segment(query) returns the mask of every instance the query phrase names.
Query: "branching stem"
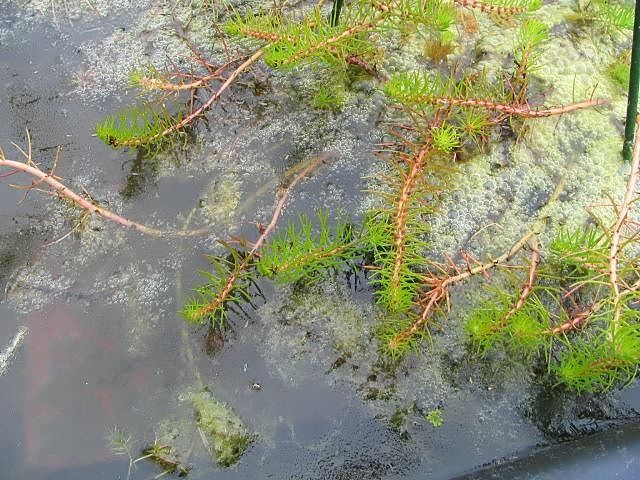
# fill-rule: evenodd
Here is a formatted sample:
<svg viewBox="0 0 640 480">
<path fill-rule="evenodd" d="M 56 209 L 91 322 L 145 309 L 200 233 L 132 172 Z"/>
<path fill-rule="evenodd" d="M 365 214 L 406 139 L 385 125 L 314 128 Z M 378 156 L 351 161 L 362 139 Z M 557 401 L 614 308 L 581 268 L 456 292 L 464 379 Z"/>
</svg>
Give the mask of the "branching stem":
<svg viewBox="0 0 640 480">
<path fill-rule="evenodd" d="M 322 163 L 330 157 L 330 153 L 325 153 L 317 156 L 304 164 L 302 169 L 297 173 L 289 183 L 278 192 L 278 200 L 270 221 L 268 225 L 263 228 L 260 235 L 242 261 L 236 264 L 233 270 L 228 277 L 223 287 L 218 295 L 200 308 L 194 316 L 199 318 L 203 318 L 222 307 L 229 298 L 235 288 L 236 284 L 243 272 L 247 270 L 252 264 L 256 256 L 268 237 L 275 228 L 280 217 L 287 199 L 294 187 L 313 171 Z"/>
<path fill-rule="evenodd" d="M 394 235 L 394 263 L 391 276 L 390 285 L 391 292 L 398 292 L 400 289 L 400 285 L 403 267 L 405 259 L 405 246 L 406 242 L 407 218 L 412 197 L 415 191 L 416 185 L 423 171 L 425 163 L 425 158 L 429 150 L 429 146 L 423 146 L 411 162 L 407 173 L 404 179 L 396 204 Z"/>
<path fill-rule="evenodd" d="M 497 14 L 502 14 L 513 15 L 524 12 L 526 9 L 522 7 L 506 7 L 489 4 L 481 1 L 475 0 L 455 0 L 455 3 L 461 6 L 478 10 L 482 11 L 486 13 Z"/>
<path fill-rule="evenodd" d="M 618 211 L 618 216 L 612 231 L 610 252 L 609 257 L 609 279 L 613 293 L 614 311 L 614 315 L 611 325 L 611 339 L 615 338 L 615 335 L 620 322 L 621 306 L 621 294 L 619 286 L 618 271 L 618 264 L 619 256 L 623 235 L 622 231 L 627 222 L 631 206 L 636 196 L 636 190 L 640 173 L 640 135 L 637 134 L 633 149 L 633 156 L 626 190 L 623 201 Z M 636 118 L 636 124 L 640 124 L 640 114 Z"/>
<path fill-rule="evenodd" d="M 505 265 L 542 231 L 548 217 L 543 213 L 529 230 L 506 252 L 491 261 L 465 270 L 455 275 L 442 275 L 444 276 L 426 275 L 423 282 L 432 288 L 422 296 L 422 311 L 420 316 L 413 322 L 411 326 L 392 338 L 389 343 L 390 348 L 394 349 L 406 341 L 426 325 L 433 312 L 443 299 L 448 299 L 450 286 L 478 274 L 483 274 L 497 266 Z M 546 203 L 546 207 L 555 202 L 564 188 L 564 181 L 560 181 Z"/>
<path fill-rule="evenodd" d="M 61 182 L 51 173 L 46 173 L 37 167 L 29 155 L 25 162 L 10 160 L 6 159 L 1 149 L 0 152 L 0 167 L 7 167 L 13 170 L 9 173 L 23 172 L 29 175 L 37 180 L 25 189 L 29 190 L 33 189 L 39 184 L 44 183 L 51 188 L 51 192 L 61 198 L 65 198 L 84 210 L 92 214 L 97 214 L 103 218 L 112 221 L 125 227 L 133 229 L 141 233 L 154 236 L 181 236 L 185 237 L 201 235 L 207 232 L 207 228 L 194 230 L 170 232 L 165 231 L 130 220 L 96 204 L 74 192 Z"/>
<path fill-rule="evenodd" d="M 603 99 L 593 99 L 571 104 L 548 108 L 535 108 L 527 106 L 518 106 L 494 102 L 486 100 L 449 97 L 438 97 L 422 95 L 412 99 L 413 102 L 418 103 L 423 102 L 438 105 L 469 107 L 476 107 L 511 115 L 527 118 L 537 118 L 558 115 L 582 109 L 603 105 L 608 102 Z"/>
</svg>

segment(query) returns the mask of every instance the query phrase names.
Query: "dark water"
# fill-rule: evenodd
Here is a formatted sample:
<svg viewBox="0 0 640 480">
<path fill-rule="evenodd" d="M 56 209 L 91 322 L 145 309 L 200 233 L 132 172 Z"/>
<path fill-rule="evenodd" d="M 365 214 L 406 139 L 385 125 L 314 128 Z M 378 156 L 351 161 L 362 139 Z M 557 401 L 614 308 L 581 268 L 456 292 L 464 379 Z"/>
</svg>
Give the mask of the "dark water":
<svg viewBox="0 0 640 480">
<path fill-rule="evenodd" d="M 236 466 L 221 470 L 205 455 L 192 427 L 180 440 L 193 443 L 191 478 L 362 479 L 452 478 L 487 463 L 542 444 L 597 431 L 632 420 L 639 402 L 637 387 L 608 400 L 580 400 L 548 398 L 525 381 L 503 384 L 456 360 L 448 360 L 446 350 L 429 351 L 388 377 L 376 365 L 375 347 L 367 344 L 375 318 L 364 279 L 345 272 L 312 289 L 281 288 L 265 282 L 257 284 L 255 302 L 232 314 L 233 330 L 222 347 L 208 356 L 206 331 L 186 325 L 177 313 L 207 263 L 203 255 L 217 248 L 217 239 L 233 234 L 256 235 L 252 222 L 268 220 L 275 196 L 269 187 L 253 198 L 263 185 L 275 185 L 288 167 L 313 155 L 331 151 L 336 159 L 296 191 L 282 221 L 293 218 L 295 210 L 342 209 L 357 218 L 364 200 L 362 175 L 369 173 L 371 144 L 378 140 L 379 100 L 363 95 L 362 106 L 337 117 L 308 112 L 276 88 L 242 89 L 211 115 L 209 125 L 189 147 L 147 163 L 134 151 L 114 152 L 93 136 L 95 123 L 127 101 L 125 92 L 90 99 L 77 92 L 79 74 L 87 68 L 87 44 L 133 27 L 140 12 L 98 18 L 88 13 L 72 21 L 52 22 L 14 3 L 0 5 L 3 34 L 0 46 L 0 142 L 8 158 L 16 158 L 29 130 L 35 159 L 43 169 L 51 167 L 58 144 L 63 149 L 55 172 L 76 189 L 83 189 L 123 215 L 164 228 L 194 228 L 210 221 L 201 206 L 203 197 L 233 205 L 235 196 L 206 193 L 229 182 L 238 187 L 237 206 L 217 215 L 209 235 L 188 239 L 147 237 L 95 219 L 78 235 L 66 235 L 78 225 L 78 213 L 43 195 L 12 190 L 5 184 L 31 181 L 13 176 L 3 180 L 0 192 L 0 346 L 4 347 L 22 324 L 30 331 L 0 383 L 0 479 L 126 479 L 128 460 L 109 451 L 107 437 L 116 426 L 132 436 L 134 458 L 170 424 L 181 425 L 194 420 L 181 395 L 201 382 L 236 412 L 255 440 Z M 133 479 L 153 478 L 161 470 L 142 460 L 131 473 Z M 444 409 L 445 425 L 436 429 L 425 420 L 424 412 L 436 407 Z M 406 412 L 400 427 L 390 420 L 396 412 Z M 347 355 L 341 346 L 347 339 L 357 346 Z M 263 82 L 260 71 L 250 82 Z"/>
</svg>

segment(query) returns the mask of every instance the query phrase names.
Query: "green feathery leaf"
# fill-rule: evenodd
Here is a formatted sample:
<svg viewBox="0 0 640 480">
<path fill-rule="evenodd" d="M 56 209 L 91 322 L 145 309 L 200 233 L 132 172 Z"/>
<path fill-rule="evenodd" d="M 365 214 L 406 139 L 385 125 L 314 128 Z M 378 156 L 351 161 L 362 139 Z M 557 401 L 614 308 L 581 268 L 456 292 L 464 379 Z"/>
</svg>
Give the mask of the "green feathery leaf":
<svg viewBox="0 0 640 480">
<path fill-rule="evenodd" d="M 327 269 L 339 267 L 356 254 L 356 246 L 352 227 L 343 217 L 339 216 L 333 229 L 328 226 L 328 214 L 321 210 L 317 213 L 318 223 L 316 232 L 313 224 L 307 215 L 299 215 L 297 226 L 290 222 L 285 231 L 274 236 L 262 250 L 257 266 L 260 273 L 273 278 L 282 283 L 294 282 L 303 279 L 312 280 Z"/>
<path fill-rule="evenodd" d="M 227 258 L 212 256 L 208 257 L 214 272 L 202 271 L 201 274 L 207 282 L 196 289 L 197 295 L 189 298 L 180 313 L 184 319 L 193 324 L 202 324 L 210 321 L 212 327 L 221 330 L 227 328 L 227 307 L 229 303 L 238 303 L 249 298 L 248 288 L 251 274 L 244 264 L 242 253 L 228 247 L 229 254 Z"/>
<path fill-rule="evenodd" d="M 162 135 L 164 131 L 181 120 L 181 115 L 174 117 L 164 108 L 157 109 L 146 106 L 140 107 L 127 107 L 115 116 L 108 115 L 104 120 L 96 126 L 96 134 L 103 142 L 114 147 L 135 147 L 157 145 L 168 139 Z"/>
</svg>

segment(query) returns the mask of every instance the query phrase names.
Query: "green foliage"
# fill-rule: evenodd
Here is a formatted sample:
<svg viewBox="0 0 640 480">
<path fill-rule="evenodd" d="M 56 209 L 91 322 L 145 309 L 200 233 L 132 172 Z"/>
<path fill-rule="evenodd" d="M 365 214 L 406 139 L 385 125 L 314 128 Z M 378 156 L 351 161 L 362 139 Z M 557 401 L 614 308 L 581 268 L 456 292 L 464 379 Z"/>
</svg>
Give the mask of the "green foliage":
<svg viewBox="0 0 640 480">
<path fill-rule="evenodd" d="M 392 101 L 426 115 L 431 115 L 434 105 L 445 105 L 441 100 L 456 99 L 490 99 L 497 102 L 504 101 L 506 97 L 506 92 L 503 85 L 489 82 L 483 73 L 470 72 L 458 78 L 453 75 L 444 75 L 438 72 L 419 71 L 395 73 L 384 86 L 384 92 Z M 449 114 L 449 119 L 453 119 L 459 114 L 469 109 L 477 109 L 477 106 L 470 104 L 462 106 L 453 105 Z"/>
<path fill-rule="evenodd" d="M 537 267 L 538 283 L 528 295 L 525 304 L 516 309 L 518 298 L 499 289 L 479 308 L 473 311 L 467 320 L 466 331 L 473 345 L 483 354 L 495 349 L 502 349 L 508 352 L 522 354 L 527 358 L 544 358 L 558 381 L 577 391 L 603 391 L 634 378 L 640 361 L 640 315 L 635 306 L 640 297 L 633 286 L 638 284 L 640 273 L 631 251 L 636 246 L 631 240 L 623 243 L 618 254 L 617 283 L 620 294 L 617 298 L 610 279 L 610 237 L 608 228 L 603 222 L 580 229 L 560 231 L 549 245 L 549 253 Z M 557 347 L 550 348 L 553 341 Z"/>
<path fill-rule="evenodd" d="M 423 210 L 420 206 L 414 205 L 409 210 L 403 231 L 404 237 L 400 252 L 397 236 L 397 225 L 394 218 L 391 214 L 382 212 L 370 215 L 365 224 L 365 230 L 363 241 L 366 250 L 372 253 L 372 262 L 374 266 L 371 275 L 370 281 L 376 288 L 376 301 L 391 312 L 398 313 L 408 312 L 413 305 L 422 280 L 421 270 L 426 266 L 424 255 L 426 244 L 423 237 L 427 230 L 426 224 L 421 217 Z"/>
<path fill-rule="evenodd" d="M 467 334 L 480 353 L 484 355 L 493 348 L 502 347 L 527 356 L 536 353 L 549 342 L 546 332 L 550 325 L 550 313 L 537 295 L 531 295 L 522 308 L 512 312 L 512 308 L 518 299 L 497 290 L 494 298 L 489 299 L 480 307 L 474 310 L 468 318 L 465 327 Z"/>
<path fill-rule="evenodd" d="M 567 16 L 567 20 L 579 23 L 593 22 L 599 25 L 606 31 L 612 32 L 619 31 L 629 31 L 633 30 L 634 12 L 633 4 L 622 0 L 577 0 L 577 8 L 575 12 Z"/>
<path fill-rule="evenodd" d="M 219 402 L 207 390 L 190 394 L 189 399 L 193 405 L 199 429 L 206 440 L 211 453 L 215 458 L 219 466 L 228 467 L 236 463 L 251 443 L 252 439 L 241 421 L 229 407 Z"/>
<path fill-rule="evenodd" d="M 342 217 L 338 216 L 334 227 L 330 228 L 328 224 L 328 214 L 320 210 L 317 214 L 317 233 L 310 218 L 305 215 L 299 215 L 298 224 L 289 223 L 284 232 L 274 236 L 262 250 L 257 266 L 258 270 L 261 274 L 272 278 L 281 283 L 295 282 L 301 279 L 312 281 L 329 268 L 337 268 L 355 256 L 357 245 L 352 226 Z"/>
<path fill-rule="evenodd" d="M 190 468 L 183 465 L 177 455 L 173 451 L 172 447 L 169 445 L 164 445 L 155 440 L 150 446 L 143 450 L 143 457 L 135 460 L 137 461 L 143 458 L 148 459 L 162 469 L 160 476 L 171 474 L 178 474 L 179 477 L 183 477 L 189 474 Z"/>
<path fill-rule="evenodd" d="M 616 29 L 633 30 L 634 9 L 632 5 L 626 4 L 612 0 L 594 0 L 592 1 L 598 20 Z"/>
<path fill-rule="evenodd" d="M 409 336 L 404 342 L 394 342 L 399 332 L 405 331 L 411 327 L 414 319 L 412 315 L 402 314 L 387 314 L 377 327 L 374 333 L 378 343 L 379 349 L 384 358 L 393 362 L 400 360 L 410 352 L 415 352 L 424 341 L 430 339 L 429 333 L 426 329 L 422 329 L 414 335 Z"/>
<path fill-rule="evenodd" d="M 152 108 L 148 106 L 128 107 L 115 116 L 108 115 L 104 120 L 96 126 L 96 135 L 104 142 L 113 147 L 142 147 L 157 146 L 167 139 L 163 136 L 163 132 L 172 125 L 178 123 L 181 119 L 180 115 L 174 117 L 164 108 Z"/>
<path fill-rule="evenodd" d="M 627 92 L 629 88 L 630 76 L 630 59 L 621 57 L 608 66 L 607 71 L 609 77 L 615 85 L 619 86 L 625 92 Z"/>
<path fill-rule="evenodd" d="M 264 48 L 264 58 L 266 63 L 272 66 L 287 69 L 295 66 L 303 62 L 309 64 L 336 64 L 345 65 L 345 58 L 350 55 L 366 56 L 372 53 L 371 45 L 361 38 L 361 34 L 369 30 L 366 20 L 370 14 L 363 7 L 362 20 L 354 19 L 360 24 L 355 26 L 349 21 L 353 19 L 343 10 L 344 20 L 341 25 L 331 26 L 326 15 L 322 10 L 315 8 L 301 18 L 299 17 L 287 19 L 277 13 L 272 15 L 267 14 L 261 15 L 250 14 L 243 18 L 237 17 L 225 24 L 225 31 L 230 34 L 252 38 L 267 44 Z M 352 8 L 346 8 L 348 13 Z"/>
<path fill-rule="evenodd" d="M 435 149 L 439 150 L 445 153 L 449 153 L 454 150 L 460 147 L 460 137 L 458 131 L 453 125 L 447 124 L 435 128 L 431 131 L 432 139 L 432 143 Z"/>
<path fill-rule="evenodd" d="M 376 40 L 376 35 L 385 35 L 395 31 L 408 34 L 418 30 L 432 34 L 442 34 L 448 31 L 455 21 L 456 10 L 453 2 L 446 0 L 430 0 L 425 2 L 416 0 L 382 1 L 376 4 L 365 0 L 356 0 L 343 6 L 341 10 L 341 21 L 337 25 L 327 16 L 325 11 L 317 7 L 302 13 L 298 12 L 286 18 L 279 13 L 258 15 L 249 13 L 244 18 L 237 16 L 226 23 L 225 30 L 228 34 L 253 39 L 264 44 L 265 60 L 269 65 L 281 68 L 290 68 L 302 63 L 319 65 L 346 64 L 349 57 L 372 58 L 379 50 Z"/>
<path fill-rule="evenodd" d="M 429 411 L 426 416 L 427 421 L 434 427 L 437 428 L 441 427 L 444 423 L 444 421 L 442 409 L 436 408 Z"/>
<path fill-rule="evenodd" d="M 640 360 L 640 326 L 636 323 L 630 324 L 626 323 L 621 325 L 613 337 L 610 331 L 603 331 L 594 339 L 590 341 L 585 340 L 569 348 L 568 352 L 562 356 L 559 363 L 554 369 L 560 380 L 575 390 L 592 392 L 608 390 L 620 382 L 629 382 L 635 378 Z M 637 312 L 633 312 L 633 316 L 637 317 Z M 633 319 L 637 322 L 637 318 Z"/>
<path fill-rule="evenodd" d="M 243 254 L 227 246 L 229 254 L 228 258 L 212 256 L 207 257 L 213 268 L 212 272 L 204 271 L 200 272 L 207 282 L 196 289 L 197 295 L 189 298 L 180 312 L 183 318 L 192 324 L 203 324 L 209 321 L 212 328 L 223 331 L 228 326 L 227 317 L 227 308 L 229 303 L 238 303 L 249 298 L 248 288 L 251 275 L 244 263 Z"/>
<path fill-rule="evenodd" d="M 558 271 L 566 280 L 577 280 L 594 277 L 608 268 L 610 243 L 608 238 L 599 227 L 592 225 L 571 231 L 564 229 L 559 232 L 549 245 L 551 256 L 550 260 L 554 263 Z"/>
<path fill-rule="evenodd" d="M 319 84 L 311 99 L 311 105 L 318 109 L 323 110 L 339 111 L 345 103 L 345 91 L 338 85 L 330 85 L 323 83 L 324 84 Z"/>
<path fill-rule="evenodd" d="M 518 73 L 523 76 L 527 73 L 529 73 L 538 68 L 538 64 L 543 52 L 542 48 L 549 36 L 548 27 L 540 21 L 534 18 L 530 18 L 523 21 L 519 29 L 515 51 L 514 60 L 518 68 Z"/>
</svg>

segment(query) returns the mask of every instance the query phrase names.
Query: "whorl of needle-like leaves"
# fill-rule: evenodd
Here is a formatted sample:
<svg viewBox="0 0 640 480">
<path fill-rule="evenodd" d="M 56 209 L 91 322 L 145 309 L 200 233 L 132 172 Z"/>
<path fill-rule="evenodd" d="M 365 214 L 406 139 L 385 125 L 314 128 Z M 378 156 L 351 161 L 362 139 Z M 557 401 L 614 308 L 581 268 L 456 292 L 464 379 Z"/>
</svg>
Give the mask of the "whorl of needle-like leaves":
<svg viewBox="0 0 640 480">
<path fill-rule="evenodd" d="M 516 300 L 514 296 L 501 291 L 496 291 L 494 297 L 485 301 L 479 308 L 474 309 L 468 318 L 465 326 L 466 332 L 472 343 L 482 355 L 499 346 L 528 356 L 539 352 L 540 348 L 548 345 L 548 337 L 547 332 L 550 326 L 550 314 L 547 308 L 536 294 L 532 294 L 521 308 L 516 311 L 512 310 Z"/>
<path fill-rule="evenodd" d="M 515 15 L 526 12 L 530 12 L 539 9 L 542 4 L 542 0 L 454 0 L 458 5 L 482 11 L 490 14 L 507 15 Z"/>
<path fill-rule="evenodd" d="M 397 171 L 395 175 L 387 179 L 389 190 L 380 193 L 386 206 L 373 214 L 367 219 L 365 226 L 364 242 L 373 256 L 372 282 L 377 288 L 376 292 L 378 303 L 395 313 L 407 312 L 415 303 L 416 296 L 421 283 L 422 272 L 428 263 L 424 256 L 426 246 L 424 238 L 427 231 L 427 225 L 424 216 L 433 211 L 433 200 L 446 181 L 449 170 L 438 161 L 437 154 L 429 146 L 425 145 L 411 153 L 396 153 L 393 157 Z"/>
<path fill-rule="evenodd" d="M 157 146 L 169 139 L 163 133 L 181 121 L 181 115 L 173 116 L 163 107 L 134 106 L 125 108 L 117 115 L 109 115 L 100 123 L 96 127 L 96 134 L 105 143 L 113 147 L 144 147 Z"/>
<path fill-rule="evenodd" d="M 468 316 L 466 330 L 473 345 L 483 354 L 497 347 L 512 351 L 520 350 L 529 356 L 540 353 L 560 382 L 577 391 L 604 391 L 634 378 L 640 361 L 640 315 L 635 306 L 639 300 L 640 273 L 629 251 L 633 241 L 626 242 L 619 253 L 619 297 L 615 296 L 608 278 L 610 238 L 604 222 L 597 225 L 571 231 L 563 230 L 550 242 L 549 253 L 538 267 L 543 284 L 534 287 L 520 308 L 514 311 L 514 297 L 497 288 L 491 298 Z M 550 348 L 551 342 L 555 342 L 554 349 Z"/>
<path fill-rule="evenodd" d="M 580 3 L 575 13 L 567 14 L 567 19 L 571 21 L 584 22 L 593 22 L 599 25 L 606 31 L 611 33 L 617 31 L 629 31 L 633 29 L 634 17 L 634 6 L 624 0 L 594 0 L 589 2 Z"/>
<path fill-rule="evenodd" d="M 516 69 L 513 75 L 514 100 L 523 102 L 525 96 L 530 74 L 540 67 L 540 59 L 543 53 L 543 45 L 548 40 L 549 34 L 548 27 L 540 21 L 534 18 L 530 18 L 523 21 L 520 27 L 517 39 L 514 55 L 514 60 Z"/>
<path fill-rule="evenodd" d="M 568 386 L 580 392 L 606 391 L 622 383 L 627 383 L 635 378 L 640 364 L 640 325 L 637 311 L 626 310 L 627 321 L 632 316 L 631 322 L 621 324 L 612 338 L 608 330 L 604 330 L 594 339 L 583 339 L 576 345 L 572 345 L 553 368 L 560 380 Z"/>
<path fill-rule="evenodd" d="M 241 253 L 231 248 L 227 248 L 229 255 L 225 257 L 208 256 L 208 260 L 211 264 L 213 271 L 202 271 L 201 274 L 207 282 L 195 289 L 196 295 L 189 298 L 180 312 L 184 319 L 191 323 L 198 324 L 210 322 L 212 327 L 218 329 L 224 329 L 227 325 L 227 308 L 230 303 L 239 302 L 249 298 L 248 288 L 251 273 L 247 267 L 246 260 Z"/>
<path fill-rule="evenodd" d="M 378 51 L 375 42 L 371 37 L 372 33 L 384 34 L 390 31 L 414 31 L 419 25 L 434 33 L 447 31 L 455 20 L 455 9 L 453 4 L 446 0 L 430 0 L 426 1 L 412 0 L 380 1 L 356 0 L 345 5 L 342 10 L 339 24 L 333 26 L 326 12 L 320 8 L 314 8 L 303 14 L 298 13 L 285 17 L 279 13 L 258 15 L 250 14 L 243 18 L 238 16 L 226 23 L 225 30 L 229 34 L 257 40 L 263 44 L 265 61 L 270 65 L 282 68 L 290 68 L 301 63 L 318 64 L 345 64 L 348 58 L 359 57 L 370 57 Z"/>
<path fill-rule="evenodd" d="M 316 227 L 307 215 L 299 215 L 297 224 L 289 223 L 284 232 L 274 235 L 261 251 L 260 259 L 257 264 L 258 271 L 262 274 L 283 283 L 294 282 L 304 278 L 313 281 L 321 273 L 331 268 L 336 268 L 341 266 L 356 254 L 356 239 L 354 235 L 353 228 L 342 216 L 338 216 L 334 228 L 329 227 L 329 217 L 327 213 L 320 210 L 317 214 L 318 221 Z"/>
</svg>

